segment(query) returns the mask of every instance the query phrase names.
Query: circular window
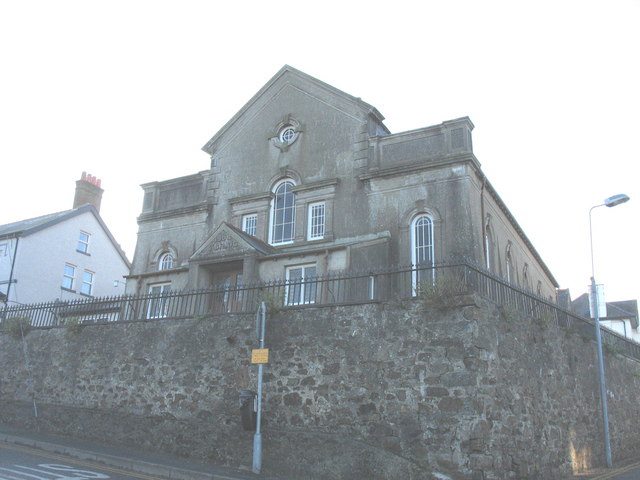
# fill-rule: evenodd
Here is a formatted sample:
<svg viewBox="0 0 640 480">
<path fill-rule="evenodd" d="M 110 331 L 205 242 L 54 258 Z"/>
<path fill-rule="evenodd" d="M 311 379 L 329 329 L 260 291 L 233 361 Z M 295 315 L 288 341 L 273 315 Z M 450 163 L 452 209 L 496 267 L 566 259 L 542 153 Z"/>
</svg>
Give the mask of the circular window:
<svg viewBox="0 0 640 480">
<path fill-rule="evenodd" d="M 297 134 L 293 126 L 289 125 L 286 125 L 280 132 L 279 137 L 282 142 L 291 143 L 295 140 Z"/>
</svg>

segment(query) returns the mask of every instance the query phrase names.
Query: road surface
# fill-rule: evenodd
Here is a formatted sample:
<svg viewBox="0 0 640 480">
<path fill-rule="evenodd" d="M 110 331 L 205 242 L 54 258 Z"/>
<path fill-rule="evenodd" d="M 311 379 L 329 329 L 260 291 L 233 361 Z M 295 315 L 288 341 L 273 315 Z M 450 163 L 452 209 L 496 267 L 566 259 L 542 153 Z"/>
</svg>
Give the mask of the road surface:
<svg viewBox="0 0 640 480">
<path fill-rule="evenodd" d="M 73 459 L 69 457 L 22 446 L 0 443 L 0 480 L 140 480 L 163 480 L 159 477 L 126 471 L 122 469 L 105 466 L 93 462 Z"/>
</svg>

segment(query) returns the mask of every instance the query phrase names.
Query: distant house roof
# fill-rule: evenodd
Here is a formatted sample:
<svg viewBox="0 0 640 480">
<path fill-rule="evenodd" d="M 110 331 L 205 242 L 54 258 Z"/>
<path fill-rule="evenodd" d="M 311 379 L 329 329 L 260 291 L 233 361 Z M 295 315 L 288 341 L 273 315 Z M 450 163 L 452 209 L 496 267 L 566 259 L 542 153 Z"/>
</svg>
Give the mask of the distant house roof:
<svg viewBox="0 0 640 480">
<path fill-rule="evenodd" d="M 637 329 L 639 326 L 639 317 L 637 300 L 629 300 L 625 301 L 606 302 L 607 312 L 607 317 L 601 318 L 601 320 L 630 320 L 632 327 Z M 586 292 L 571 302 L 571 309 L 577 314 L 589 318 L 590 314 L 589 295 Z"/>
<path fill-rule="evenodd" d="M 8 238 L 25 237 L 70 219 L 88 212 L 92 214 L 96 219 L 114 247 L 129 269 L 132 265 L 127 258 L 125 253 L 115 239 L 93 205 L 89 204 L 85 204 L 76 208 L 64 211 L 54 213 L 3 225 L 0 225 L 0 240 Z"/>
</svg>

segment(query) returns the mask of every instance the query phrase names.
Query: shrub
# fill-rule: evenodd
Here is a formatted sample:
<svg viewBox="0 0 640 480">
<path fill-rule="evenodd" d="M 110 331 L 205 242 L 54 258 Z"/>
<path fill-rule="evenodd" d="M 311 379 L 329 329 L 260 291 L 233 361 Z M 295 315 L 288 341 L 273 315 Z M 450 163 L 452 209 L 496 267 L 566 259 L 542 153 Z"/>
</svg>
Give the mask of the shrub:
<svg viewBox="0 0 640 480">
<path fill-rule="evenodd" d="M 279 290 L 277 291 L 262 291 L 258 299 L 258 306 L 260 306 L 261 302 L 265 303 L 267 313 L 276 313 L 282 310 L 284 306 L 285 298 L 285 290 Z"/>
<path fill-rule="evenodd" d="M 31 328 L 30 319 L 26 317 L 11 317 L 13 318 L 6 319 L 3 323 L 5 331 L 11 335 L 14 339 L 19 340 L 28 334 Z"/>
<path fill-rule="evenodd" d="M 431 305 L 441 309 L 450 308 L 454 297 L 468 293 L 468 288 L 463 276 L 452 273 L 446 272 L 437 275 L 433 281 L 424 281 L 419 283 L 417 287 L 417 295 L 424 306 Z"/>
<path fill-rule="evenodd" d="M 66 326 L 68 332 L 75 334 L 79 334 L 85 326 L 78 318 L 79 317 L 71 317 L 65 320 L 65 328 Z"/>
</svg>

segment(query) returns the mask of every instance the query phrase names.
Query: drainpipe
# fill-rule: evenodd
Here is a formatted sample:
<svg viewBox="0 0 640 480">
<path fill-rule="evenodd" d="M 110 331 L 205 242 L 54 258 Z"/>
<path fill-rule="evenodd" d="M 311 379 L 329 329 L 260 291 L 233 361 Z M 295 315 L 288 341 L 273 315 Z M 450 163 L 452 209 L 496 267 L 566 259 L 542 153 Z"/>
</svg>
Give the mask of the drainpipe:
<svg viewBox="0 0 640 480">
<path fill-rule="evenodd" d="M 15 265 L 15 263 L 17 255 L 17 251 L 19 240 L 19 236 L 16 235 L 14 238 L 15 238 L 16 242 L 15 244 L 13 257 L 10 271 L 9 280 L 7 288 L 6 297 L 7 295 L 7 302 L 5 305 L 5 312 L 8 305 L 8 303 L 10 299 L 10 294 L 11 286 L 13 281 L 13 277 Z"/>
</svg>

